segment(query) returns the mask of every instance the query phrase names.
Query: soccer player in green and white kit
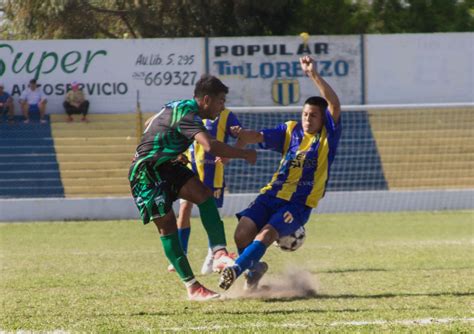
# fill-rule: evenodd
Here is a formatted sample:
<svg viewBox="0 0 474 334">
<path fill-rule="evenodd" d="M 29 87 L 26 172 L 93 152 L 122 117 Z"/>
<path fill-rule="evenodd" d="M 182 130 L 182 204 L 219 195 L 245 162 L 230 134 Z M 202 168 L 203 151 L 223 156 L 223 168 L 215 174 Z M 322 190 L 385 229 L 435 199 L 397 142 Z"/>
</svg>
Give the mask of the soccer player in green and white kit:
<svg viewBox="0 0 474 334">
<path fill-rule="evenodd" d="M 211 190 L 203 184 L 195 174 L 179 161 L 180 156 L 190 145 L 195 140 L 208 152 L 216 156 L 227 158 L 241 158 L 252 164 L 256 163 L 256 151 L 251 149 L 242 149 L 233 147 L 212 138 L 203 124 L 202 119 L 215 119 L 225 108 L 225 99 L 228 89 L 218 78 L 206 74 L 196 84 L 193 99 L 173 101 L 165 105 L 163 109 L 148 121 L 140 143 L 137 148 L 133 162 L 130 168 L 129 179 L 133 197 L 138 208 L 144 224 L 152 220 L 158 228 L 166 257 L 175 268 L 180 278 L 186 286 L 189 300 L 206 300 L 218 298 L 219 294 L 207 289 L 196 280 L 181 246 L 177 231 L 176 217 L 171 205 L 178 197 L 197 204 L 203 225 L 207 233 L 214 256 L 213 270 L 218 271 L 234 263 L 226 249 L 226 242 L 223 225 Z"/>
</svg>

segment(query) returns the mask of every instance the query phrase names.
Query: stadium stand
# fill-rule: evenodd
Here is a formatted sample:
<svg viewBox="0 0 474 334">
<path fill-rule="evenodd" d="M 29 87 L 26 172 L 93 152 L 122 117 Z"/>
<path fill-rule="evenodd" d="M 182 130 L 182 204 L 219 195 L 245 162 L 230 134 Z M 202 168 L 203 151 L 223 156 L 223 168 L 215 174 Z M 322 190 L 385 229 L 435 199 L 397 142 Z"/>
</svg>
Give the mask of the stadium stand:
<svg viewBox="0 0 474 334">
<path fill-rule="evenodd" d="M 446 109 L 400 110 L 374 110 L 370 112 L 370 121 L 382 162 L 384 173 L 387 180 L 389 189 L 465 189 L 474 187 L 474 121 L 472 108 L 450 110 Z"/>
<path fill-rule="evenodd" d="M 54 143 L 52 137 L 50 124 L 40 124 L 37 120 L 25 125 L 22 117 L 15 117 L 15 124 L 0 123 L 0 198 L 7 198 L 11 197 L 20 198 L 49 197 L 64 197 L 64 192 L 60 177 L 59 167 L 56 158 Z"/>
<path fill-rule="evenodd" d="M 128 196 L 130 192 L 127 180 L 128 169 L 136 147 L 135 114 L 92 114 L 89 118 L 91 122 L 87 123 L 81 122 L 67 123 L 64 115 L 52 115 L 52 128 L 57 158 L 60 167 L 62 183 L 64 187 L 64 193 L 66 197 L 91 197 Z"/>
<path fill-rule="evenodd" d="M 377 190 L 458 189 L 474 188 L 474 121 L 471 108 L 464 109 L 380 110 L 342 112 L 344 129 L 332 171 L 327 191 Z M 135 114 L 90 114 L 91 123 L 66 123 L 64 115 L 51 115 L 51 122 L 47 124 L 23 124 L 19 118 L 14 125 L 0 123 L 0 197 L 92 197 L 129 196 L 127 173 L 137 143 Z M 256 166 L 249 166 L 244 161 L 234 160 L 227 167 L 227 185 L 229 193 L 256 193 L 272 176 L 280 160 L 278 153 L 259 149 L 259 159 Z M 273 126 L 290 119 L 299 119 L 299 112 L 245 112 L 236 114 L 245 127 L 257 129 Z M 153 114 L 143 114 L 143 122 Z"/>
</svg>

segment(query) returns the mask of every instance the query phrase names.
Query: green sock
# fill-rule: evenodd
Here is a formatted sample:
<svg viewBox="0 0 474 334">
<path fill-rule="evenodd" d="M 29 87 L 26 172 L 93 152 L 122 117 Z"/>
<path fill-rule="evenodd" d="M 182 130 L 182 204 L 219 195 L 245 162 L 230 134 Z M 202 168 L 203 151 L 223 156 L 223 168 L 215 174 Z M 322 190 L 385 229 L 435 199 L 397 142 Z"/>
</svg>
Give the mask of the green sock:
<svg viewBox="0 0 474 334">
<path fill-rule="evenodd" d="M 187 259 L 187 258 L 182 249 L 177 232 L 174 232 L 173 234 L 162 236 L 160 237 L 166 256 L 171 264 L 173 265 L 181 280 L 185 282 L 192 280 L 194 277 L 194 275 Z"/>
<path fill-rule="evenodd" d="M 202 223 L 208 235 L 209 243 L 212 249 L 216 246 L 226 246 L 226 241 L 224 227 L 223 223 L 220 218 L 220 217 L 215 201 L 213 197 L 209 197 L 206 201 L 198 205 L 199 210 Z"/>
</svg>

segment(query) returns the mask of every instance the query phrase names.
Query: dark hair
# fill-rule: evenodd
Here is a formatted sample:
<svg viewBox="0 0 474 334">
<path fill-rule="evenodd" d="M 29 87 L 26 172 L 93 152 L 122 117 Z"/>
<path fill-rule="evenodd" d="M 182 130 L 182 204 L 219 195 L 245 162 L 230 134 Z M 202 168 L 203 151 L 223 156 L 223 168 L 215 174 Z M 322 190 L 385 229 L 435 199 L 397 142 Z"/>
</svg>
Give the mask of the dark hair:
<svg viewBox="0 0 474 334">
<path fill-rule="evenodd" d="M 37 82 L 37 80 L 36 79 L 32 79 L 28 82 L 31 84 L 36 84 Z"/>
<path fill-rule="evenodd" d="M 307 99 L 304 104 L 310 104 L 308 105 L 318 106 L 323 113 L 324 113 L 328 106 L 328 105 L 327 101 L 323 98 L 318 96 L 312 96 Z"/>
<path fill-rule="evenodd" d="M 221 80 L 214 76 L 205 74 L 201 77 L 195 86 L 194 95 L 196 97 L 202 98 L 206 95 L 215 96 L 221 93 L 227 94 L 229 91 L 228 87 L 223 84 Z"/>
</svg>

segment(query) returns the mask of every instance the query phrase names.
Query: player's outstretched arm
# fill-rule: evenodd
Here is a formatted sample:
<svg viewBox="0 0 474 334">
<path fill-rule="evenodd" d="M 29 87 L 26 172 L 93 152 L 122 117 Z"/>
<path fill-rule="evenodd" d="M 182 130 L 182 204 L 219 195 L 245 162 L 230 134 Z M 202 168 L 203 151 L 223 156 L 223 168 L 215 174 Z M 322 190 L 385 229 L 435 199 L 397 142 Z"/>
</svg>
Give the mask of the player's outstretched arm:
<svg viewBox="0 0 474 334">
<path fill-rule="evenodd" d="M 335 122 L 338 122 L 340 116 L 341 108 L 339 99 L 337 95 L 330 85 L 317 73 L 315 61 L 309 56 L 305 56 L 300 58 L 300 62 L 302 69 L 308 76 L 313 82 L 319 90 L 322 97 L 325 98 L 328 103 L 328 108 Z"/>
<path fill-rule="evenodd" d="M 245 148 L 245 146 L 248 145 L 244 142 L 239 140 L 237 140 L 233 147 L 241 149 Z M 227 164 L 231 159 L 230 158 L 216 157 L 215 162 L 221 161 L 223 164 Z"/>
<path fill-rule="evenodd" d="M 245 160 L 251 164 L 255 164 L 257 156 L 256 151 L 252 149 L 244 149 L 238 148 L 228 145 L 213 138 L 206 132 L 203 131 L 196 134 L 194 138 L 203 148 L 206 152 L 216 156 L 227 158 L 240 158 Z"/>
<path fill-rule="evenodd" d="M 234 136 L 238 138 L 238 143 L 241 143 L 238 145 L 243 145 L 260 143 L 264 141 L 264 137 L 262 133 L 254 130 L 244 129 L 239 126 L 233 126 L 232 128 L 231 126 L 231 131 Z"/>
</svg>

